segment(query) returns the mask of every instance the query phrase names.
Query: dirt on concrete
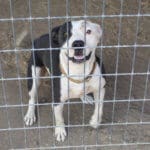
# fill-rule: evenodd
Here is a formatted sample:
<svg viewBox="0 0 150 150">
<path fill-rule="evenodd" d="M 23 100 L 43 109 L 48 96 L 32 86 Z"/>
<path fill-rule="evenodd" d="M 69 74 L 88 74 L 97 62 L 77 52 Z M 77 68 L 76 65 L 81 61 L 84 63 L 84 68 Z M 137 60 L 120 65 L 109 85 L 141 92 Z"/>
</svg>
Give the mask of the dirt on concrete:
<svg viewBox="0 0 150 150">
<path fill-rule="evenodd" d="M 12 11 L 13 17 L 18 19 L 14 21 L 12 26 L 12 21 L 2 21 L 2 19 L 11 18 L 10 4 L 8 0 L 4 1 L 0 0 L 0 75 L 0 79 L 11 79 L 9 80 L 0 80 L 0 150 L 28 148 L 42 149 L 39 147 L 51 147 L 51 149 L 56 147 L 67 149 L 67 146 L 78 146 L 75 148 L 68 148 L 73 149 L 105 150 L 109 149 L 116 150 L 148 150 L 150 145 L 131 145 L 125 143 L 146 143 L 150 142 L 150 91 L 150 75 L 145 74 L 148 70 L 148 64 L 150 61 L 150 51 L 149 47 L 123 47 L 121 48 L 113 47 L 101 49 L 97 49 L 97 54 L 102 58 L 105 68 L 107 74 L 112 74 L 116 73 L 117 59 L 118 61 L 117 73 L 128 73 L 124 75 L 117 76 L 117 83 L 116 76 L 111 75 L 107 77 L 106 93 L 104 107 L 104 112 L 102 124 L 96 131 L 90 127 L 80 127 L 79 125 L 87 125 L 92 114 L 94 106 L 90 105 L 73 104 L 67 105 L 64 112 L 66 125 L 77 125 L 76 127 L 67 127 L 68 135 L 64 143 L 57 143 L 53 134 L 53 113 L 50 105 L 45 104 L 51 102 L 51 93 L 50 82 L 46 80 L 40 87 L 38 99 L 39 103 L 44 105 L 37 107 L 37 113 L 38 119 L 36 124 L 31 127 L 24 127 L 23 117 L 28 107 L 20 105 L 28 103 L 28 95 L 27 91 L 26 80 L 15 80 L 15 78 L 22 77 L 26 77 L 27 64 L 30 54 L 30 49 L 32 44 L 31 39 L 31 25 L 28 19 L 24 20 L 20 19 L 30 17 L 29 8 L 29 2 L 22 0 L 12 0 Z M 139 17 L 139 21 L 134 15 L 137 15 L 139 6 L 138 0 L 125 0 L 123 4 L 122 14 L 133 15 L 121 18 L 121 25 L 119 17 L 93 18 L 89 19 L 102 25 L 103 33 L 101 44 L 105 46 L 122 45 L 148 45 L 150 42 L 150 21 L 149 17 Z M 71 16 L 86 16 L 109 15 L 119 15 L 121 9 L 120 0 L 105 0 L 105 5 L 103 5 L 103 0 L 86 0 L 86 8 L 84 0 L 70 0 L 67 6 L 66 0 L 50 0 L 50 9 L 48 9 L 48 0 L 31 0 L 31 10 L 32 17 L 47 17 L 49 13 L 51 17 L 63 17 L 50 20 L 50 29 L 68 20 L 64 17 L 67 13 Z M 36 19 L 32 21 L 32 35 L 34 39 L 41 35 L 49 32 L 48 19 Z M 150 2 L 147 0 L 142 0 L 140 14 L 150 14 Z M 131 72 L 137 73 L 137 75 L 131 76 Z M 116 144 L 116 146 L 108 146 L 108 144 Z M 77 102 L 81 100 L 76 99 L 71 101 Z M 16 52 L 14 48 L 21 50 Z M 124 124 L 127 120 L 130 124 Z M 110 125 L 113 121 L 116 125 Z M 12 29 L 14 25 L 14 36 Z M 101 147 L 96 147 L 96 145 L 101 145 Z M 138 73 L 143 73 L 143 75 L 139 75 Z"/>
</svg>

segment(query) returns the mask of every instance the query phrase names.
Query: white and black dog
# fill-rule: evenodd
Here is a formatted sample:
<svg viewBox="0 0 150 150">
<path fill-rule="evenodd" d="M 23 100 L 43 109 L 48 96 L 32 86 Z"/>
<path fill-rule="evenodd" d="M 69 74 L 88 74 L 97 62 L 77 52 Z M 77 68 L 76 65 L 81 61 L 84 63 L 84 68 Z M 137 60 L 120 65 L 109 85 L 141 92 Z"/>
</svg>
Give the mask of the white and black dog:
<svg viewBox="0 0 150 150">
<path fill-rule="evenodd" d="M 24 119 L 26 125 L 32 125 L 36 121 L 35 110 L 35 104 L 37 92 L 37 88 L 40 83 L 38 78 L 40 77 L 43 66 L 54 78 L 52 78 L 52 82 L 54 93 L 53 92 L 54 102 L 58 104 L 53 106 L 54 113 L 56 126 L 55 129 L 55 134 L 57 141 L 64 141 L 66 133 L 63 115 L 63 103 L 67 100 L 73 98 L 80 98 L 83 100 L 84 93 L 85 94 L 93 93 L 94 97 L 95 109 L 90 121 L 90 125 L 95 128 L 97 128 L 102 119 L 103 107 L 103 101 L 105 93 L 105 80 L 102 75 L 102 71 L 99 58 L 95 54 L 95 50 L 101 38 L 102 32 L 100 25 L 93 23 L 89 21 L 80 20 L 78 21 L 71 21 L 59 26 L 54 28 L 51 33 L 51 39 L 49 34 L 44 35 L 34 41 L 34 47 L 35 49 L 32 53 L 29 63 L 28 68 L 28 78 L 29 76 L 28 84 L 29 96 L 30 96 L 28 109 Z M 51 52 L 47 49 L 51 47 Z M 47 50 L 35 50 L 37 49 L 45 49 Z M 85 93 L 83 92 L 85 88 Z M 88 98 L 88 96 L 85 97 Z"/>
</svg>

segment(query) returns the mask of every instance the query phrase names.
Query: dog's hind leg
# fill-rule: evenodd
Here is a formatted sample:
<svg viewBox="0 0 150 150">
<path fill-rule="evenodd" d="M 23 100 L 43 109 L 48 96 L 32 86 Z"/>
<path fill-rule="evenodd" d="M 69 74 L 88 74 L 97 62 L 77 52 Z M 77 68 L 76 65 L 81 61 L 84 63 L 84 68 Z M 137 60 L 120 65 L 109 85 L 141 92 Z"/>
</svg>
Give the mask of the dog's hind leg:
<svg viewBox="0 0 150 150">
<path fill-rule="evenodd" d="M 40 67 L 29 64 L 28 69 L 28 77 L 32 79 L 28 79 L 28 88 L 30 100 L 29 98 L 29 104 L 27 112 L 24 118 L 24 121 L 27 126 L 29 126 L 33 124 L 36 120 L 35 111 L 35 104 L 37 96 L 37 91 L 40 84 L 40 79 L 39 79 L 41 72 L 42 68 Z"/>
</svg>

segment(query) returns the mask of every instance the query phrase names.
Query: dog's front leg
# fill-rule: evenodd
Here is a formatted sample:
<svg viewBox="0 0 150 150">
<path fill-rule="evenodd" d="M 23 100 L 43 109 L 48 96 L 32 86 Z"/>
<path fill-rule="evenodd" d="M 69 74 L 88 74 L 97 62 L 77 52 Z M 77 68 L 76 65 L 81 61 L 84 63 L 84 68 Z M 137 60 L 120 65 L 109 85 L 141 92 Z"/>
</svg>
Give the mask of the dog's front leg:
<svg viewBox="0 0 150 150">
<path fill-rule="evenodd" d="M 94 92 L 95 105 L 95 109 L 90 121 L 90 125 L 94 128 L 97 128 L 99 124 L 100 123 L 101 123 L 103 111 L 103 101 L 105 93 L 105 88 L 101 88 L 103 89 L 100 89 L 100 91 L 95 91 Z M 100 92 L 100 95 L 99 93 Z"/>
<path fill-rule="evenodd" d="M 66 134 L 67 135 L 65 128 L 64 120 L 63 115 L 63 104 L 61 103 L 55 106 L 54 107 L 55 122 L 56 122 L 55 132 L 56 140 L 58 141 L 62 141 L 62 143 L 65 139 Z"/>
</svg>

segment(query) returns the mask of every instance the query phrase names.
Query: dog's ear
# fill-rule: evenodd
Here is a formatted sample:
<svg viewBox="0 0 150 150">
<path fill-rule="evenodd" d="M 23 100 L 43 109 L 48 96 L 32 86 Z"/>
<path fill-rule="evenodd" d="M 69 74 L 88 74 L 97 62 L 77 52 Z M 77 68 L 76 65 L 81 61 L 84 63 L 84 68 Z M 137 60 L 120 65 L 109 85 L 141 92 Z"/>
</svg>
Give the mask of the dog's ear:
<svg viewBox="0 0 150 150">
<path fill-rule="evenodd" d="M 59 45 L 59 31 L 61 26 L 56 26 L 58 27 L 53 28 L 51 33 L 52 39 L 52 40 L 55 44 Z"/>
<path fill-rule="evenodd" d="M 99 37 L 101 38 L 102 34 L 102 30 L 100 25 L 98 24 L 96 24 L 97 28 L 97 33 L 99 33 Z"/>
</svg>

